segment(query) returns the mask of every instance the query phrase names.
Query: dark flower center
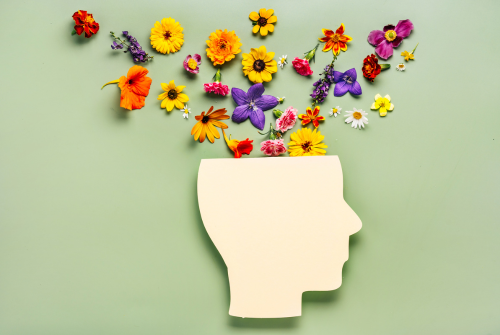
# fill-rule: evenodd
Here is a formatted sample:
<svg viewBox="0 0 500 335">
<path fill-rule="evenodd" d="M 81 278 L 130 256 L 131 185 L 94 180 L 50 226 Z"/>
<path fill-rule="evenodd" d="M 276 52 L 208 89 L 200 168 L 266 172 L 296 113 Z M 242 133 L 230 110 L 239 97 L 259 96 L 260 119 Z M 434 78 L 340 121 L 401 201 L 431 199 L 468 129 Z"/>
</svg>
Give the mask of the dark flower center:
<svg viewBox="0 0 500 335">
<path fill-rule="evenodd" d="M 165 40 L 166 39 L 167 39 L 171 37 L 172 35 L 170 31 L 168 31 L 164 33 Z"/>
<path fill-rule="evenodd" d="M 310 152 L 312 148 L 312 143 L 309 141 L 304 142 L 301 146 L 302 148 L 305 152 Z"/>
<path fill-rule="evenodd" d="M 265 62 L 262 60 L 256 60 L 253 65 L 254 70 L 258 72 L 260 72 L 264 70 L 265 68 Z"/>
<path fill-rule="evenodd" d="M 133 84 L 133 82 L 134 81 L 130 80 L 128 82 L 129 85 Z"/>
<path fill-rule="evenodd" d="M 262 27 L 266 25 L 267 23 L 267 19 L 263 17 L 260 17 L 258 21 L 257 21 L 259 26 L 263 26 Z"/>
<path fill-rule="evenodd" d="M 344 82 L 345 80 L 348 84 L 352 84 L 353 82 L 353 81 L 352 77 L 348 76 L 345 76 L 344 78 Z"/>
<path fill-rule="evenodd" d="M 168 98 L 171 100 L 175 100 L 177 98 L 177 94 L 178 95 L 176 90 L 174 89 L 170 89 L 172 90 L 169 90 L 168 94 Z"/>
<path fill-rule="evenodd" d="M 204 115 L 201 121 L 203 122 L 201 123 L 207 123 L 209 120 L 209 116 L 205 115 L 205 117 Z"/>
</svg>

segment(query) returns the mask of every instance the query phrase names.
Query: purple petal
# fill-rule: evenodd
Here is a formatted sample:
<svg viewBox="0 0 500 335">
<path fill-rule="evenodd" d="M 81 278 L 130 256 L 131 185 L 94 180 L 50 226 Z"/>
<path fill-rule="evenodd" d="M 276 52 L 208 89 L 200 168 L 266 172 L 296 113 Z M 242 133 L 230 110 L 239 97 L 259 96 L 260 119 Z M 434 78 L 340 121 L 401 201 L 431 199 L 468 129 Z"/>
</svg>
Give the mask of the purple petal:
<svg viewBox="0 0 500 335">
<path fill-rule="evenodd" d="M 257 107 L 264 111 L 271 109 L 277 106 L 278 104 L 278 100 L 276 97 L 268 95 L 264 95 L 254 101 Z"/>
<path fill-rule="evenodd" d="M 386 32 L 389 30 L 394 30 L 395 28 L 395 26 L 393 25 L 386 25 L 385 27 L 384 25 L 383 31 Z"/>
<path fill-rule="evenodd" d="M 265 123 L 265 116 L 263 112 L 260 108 L 256 108 L 250 112 L 250 120 L 253 125 L 257 128 L 261 130 L 263 130 Z"/>
<path fill-rule="evenodd" d="M 406 19 L 408 20 L 400 20 L 394 29 L 397 35 L 403 38 L 403 39 L 409 36 L 411 32 L 414 28 L 413 24 L 410 20 Z"/>
<path fill-rule="evenodd" d="M 352 69 L 346 71 L 344 74 L 352 78 L 353 81 L 356 81 L 357 79 L 357 73 L 355 69 L 356 68 L 352 68 Z"/>
<path fill-rule="evenodd" d="M 349 92 L 355 95 L 361 95 L 362 93 L 361 87 L 359 83 L 357 81 L 355 82 L 354 82 L 349 90 Z"/>
<path fill-rule="evenodd" d="M 244 121 L 249 117 L 250 113 L 252 110 L 247 107 L 246 105 L 242 106 L 237 106 L 232 115 L 232 121 L 237 122 L 235 123 L 240 123 Z"/>
<path fill-rule="evenodd" d="M 247 93 L 242 90 L 238 88 L 233 87 L 231 90 L 231 94 L 233 98 L 233 99 L 239 106 L 244 105 L 246 106 L 248 103 Z"/>
<path fill-rule="evenodd" d="M 375 52 L 379 55 L 379 57 L 385 60 L 392 56 L 393 52 L 393 47 L 392 43 L 385 41 L 381 43 L 375 48 Z"/>
<path fill-rule="evenodd" d="M 352 85 L 347 83 L 348 82 L 342 81 L 335 85 L 334 92 L 334 96 L 338 97 L 342 96 L 348 92 Z"/>
<path fill-rule="evenodd" d="M 339 82 L 343 80 L 344 74 L 343 72 L 336 71 L 335 70 L 333 74 L 334 78 L 334 82 Z"/>
<path fill-rule="evenodd" d="M 255 100 L 258 98 L 264 93 L 265 89 L 262 83 L 258 83 L 253 85 L 249 88 L 247 95 L 250 101 Z"/>
<path fill-rule="evenodd" d="M 368 37 L 368 41 L 371 45 L 376 46 L 378 45 L 385 40 L 384 33 L 383 31 L 379 30 L 374 30 L 370 32 Z"/>
<path fill-rule="evenodd" d="M 399 36 L 398 36 L 391 42 L 393 46 L 394 47 L 398 47 L 403 40 L 403 38 Z"/>
<path fill-rule="evenodd" d="M 199 65 L 201 62 L 201 56 L 199 54 L 195 54 L 193 57 L 197 62 Z"/>
</svg>

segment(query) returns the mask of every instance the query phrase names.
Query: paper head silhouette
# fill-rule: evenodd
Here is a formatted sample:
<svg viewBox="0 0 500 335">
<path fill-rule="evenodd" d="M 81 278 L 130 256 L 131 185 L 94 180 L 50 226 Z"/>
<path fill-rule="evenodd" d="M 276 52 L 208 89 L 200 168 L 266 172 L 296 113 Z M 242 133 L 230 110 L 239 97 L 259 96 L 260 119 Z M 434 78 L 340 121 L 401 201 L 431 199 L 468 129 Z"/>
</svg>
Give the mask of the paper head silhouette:
<svg viewBox="0 0 500 335">
<path fill-rule="evenodd" d="M 348 258 L 349 236 L 360 230 L 361 222 L 359 218 L 343 199 L 343 180 L 340 162 L 337 156 L 317 156 L 311 157 L 259 158 L 235 159 L 205 159 L 201 161 L 198 178 L 198 199 L 202 220 L 209 235 L 225 262 L 228 269 L 231 297 L 229 314 L 233 316 L 259 318 L 274 318 L 300 316 L 302 293 L 306 291 L 325 291 L 337 289 L 341 285 L 343 264 Z"/>
</svg>

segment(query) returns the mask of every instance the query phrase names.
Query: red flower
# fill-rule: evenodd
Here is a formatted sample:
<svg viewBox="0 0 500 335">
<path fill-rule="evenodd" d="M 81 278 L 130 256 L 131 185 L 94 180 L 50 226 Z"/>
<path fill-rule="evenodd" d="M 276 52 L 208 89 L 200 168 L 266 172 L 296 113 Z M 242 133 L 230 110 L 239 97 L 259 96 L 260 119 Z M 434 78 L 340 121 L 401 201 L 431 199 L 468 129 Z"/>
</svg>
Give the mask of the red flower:
<svg viewBox="0 0 500 335">
<path fill-rule="evenodd" d="M 308 114 L 299 114 L 298 118 L 302 120 L 302 125 L 306 125 L 312 122 L 315 128 L 319 127 L 319 121 L 323 121 L 326 119 L 322 116 L 319 116 L 320 106 L 316 106 L 312 111 L 310 107 L 307 107 L 306 112 Z"/>
<path fill-rule="evenodd" d="M 313 74 L 313 72 L 310 67 L 309 63 L 307 59 L 301 59 L 297 57 L 295 57 L 295 58 L 292 62 L 292 64 L 297 73 L 298 73 L 303 76 L 307 76 Z"/>
<path fill-rule="evenodd" d="M 248 137 L 246 140 L 240 141 L 237 145 L 235 152 L 234 150 L 235 158 L 239 158 L 243 155 L 241 154 L 250 154 L 250 153 L 253 149 L 253 143 L 252 145 L 253 140 L 249 140 Z"/>
<path fill-rule="evenodd" d="M 363 70 L 363 76 L 372 82 L 373 82 L 376 77 L 380 74 L 381 70 L 381 65 L 378 64 L 378 60 L 376 56 L 372 54 L 364 58 L 362 72 Z"/>
<path fill-rule="evenodd" d="M 99 29 L 99 25 L 94 19 L 92 14 L 87 14 L 87 11 L 79 10 L 73 14 L 73 18 L 75 22 L 74 29 L 79 36 L 85 30 L 85 37 L 89 39 L 92 35 L 97 33 Z"/>
</svg>

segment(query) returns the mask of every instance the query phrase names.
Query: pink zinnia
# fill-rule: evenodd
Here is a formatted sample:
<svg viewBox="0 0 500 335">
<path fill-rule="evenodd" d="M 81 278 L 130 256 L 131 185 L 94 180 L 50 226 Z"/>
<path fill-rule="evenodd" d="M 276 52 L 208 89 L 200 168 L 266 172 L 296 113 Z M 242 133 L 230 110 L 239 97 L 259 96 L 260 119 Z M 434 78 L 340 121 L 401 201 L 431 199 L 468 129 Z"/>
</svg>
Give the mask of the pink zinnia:
<svg viewBox="0 0 500 335">
<path fill-rule="evenodd" d="M 287 150 L 282 139 L 277 139 L 275 140 L 267 140 L 261 143 L 261 150 L 265 155 L 272 156 L 278 156 L 282 154 L 286 153 Z"/>
<path fill-rule="evenodd" d="M 286 130 L 292 129 L 295 124 L 297 119 L 297 115 L 298 111 L 292 107 L 288 107 L 285 111 L 276 121 L 276 129 L 280 130 L 283 134 Z"/>
<path fill-rule="evenodd" d="M 222 83 L 218 82 L 214 82 L 212 83 L 206 83 L 204 84 L 204 88 L 205 92 L 210 93 L 212 93 L 224 96 L 228 94 L 229 93 L 229 89 L 227 85 L 223 85 Z"/>
<path fill-rule="evenodd" d="M 190 54 L 187 56 L 183 63 L 184 68 L 189 72 L 195 74 L 199 73 L 199 66 L 201 63 L 201 57 L 199 54 L 195 54 L 192 58 Z"/>
<path fill-rule="evenodd" d="M 308 60 L 295 57 L 295 58 L 292 62 L 292 64 L 297 73 L 298 73 L 303 76 L 308 76 L 312 74 L 313 74 L 313 72 L 310 67 Z"/>
</svg>

